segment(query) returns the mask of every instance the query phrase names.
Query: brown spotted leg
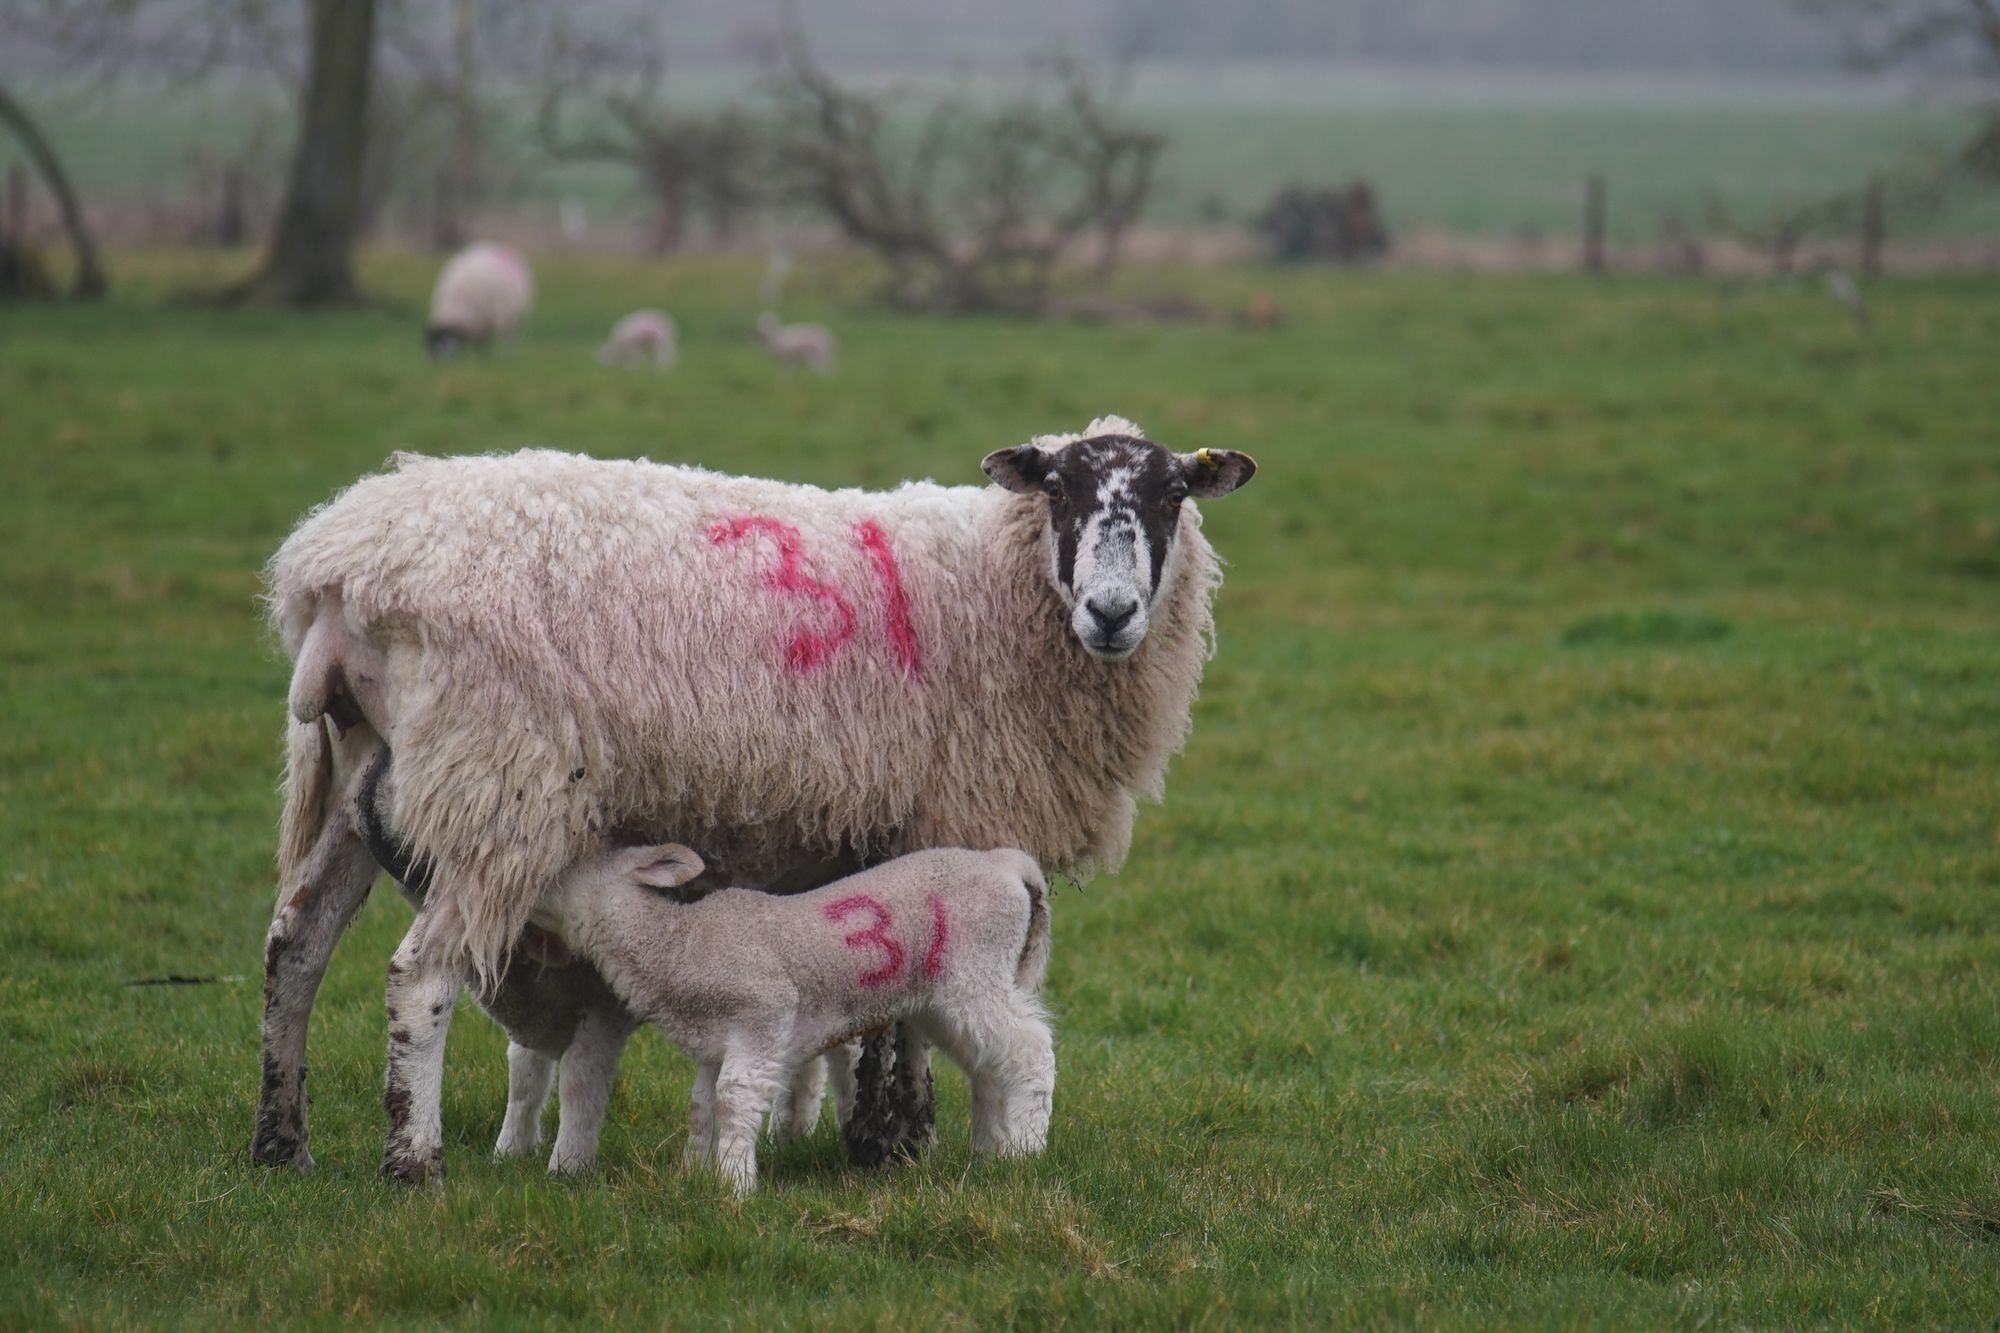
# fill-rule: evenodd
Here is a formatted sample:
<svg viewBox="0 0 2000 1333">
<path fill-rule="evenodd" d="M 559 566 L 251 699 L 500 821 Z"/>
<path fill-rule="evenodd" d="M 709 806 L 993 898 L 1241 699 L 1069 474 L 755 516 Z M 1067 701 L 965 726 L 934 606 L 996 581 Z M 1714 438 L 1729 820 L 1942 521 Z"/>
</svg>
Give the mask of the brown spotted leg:
<svg viewBox="0 0 2000 1333">
<path fill-rule="evenodd" d="M 852 1108 L 842 1130 L 850 1161 L 860 1167 L 878 1167 L 897 1157 L 915 1157 L 935 1139 L 935 1104 L 929 1065 L 928 1043 L 904 1023 L 861 1039 L 861 1056 L 854 1070 L 855 1087 Z"/>
<path fill-rule="evenodd" d="M 389 1121 L 381 1167 L 383 1177 L 411 1184 L 441 1183 L 444 1175 L 441 1112 L 442 1078 L 446 1039 L 460 986 L 459 970 L 437 958 L 425 945 L 431 922 L 430 912 L 421 910 L 389 964 L 386 994 L 389 1037 L 384 1102 Z"/>
<path fill-rule="evenodd" d="M 267 935 L 262 1031 L 262 1083 L 251 1157 L 259 1164 L 310 1170 L 314 1164 L 307 1147 L 306 1046 L 310 1014 L 332 952 L 381 872 L 337 808 L 330 810 L 316 842 L 281 885 L 279 904 Z"/>
</svg>

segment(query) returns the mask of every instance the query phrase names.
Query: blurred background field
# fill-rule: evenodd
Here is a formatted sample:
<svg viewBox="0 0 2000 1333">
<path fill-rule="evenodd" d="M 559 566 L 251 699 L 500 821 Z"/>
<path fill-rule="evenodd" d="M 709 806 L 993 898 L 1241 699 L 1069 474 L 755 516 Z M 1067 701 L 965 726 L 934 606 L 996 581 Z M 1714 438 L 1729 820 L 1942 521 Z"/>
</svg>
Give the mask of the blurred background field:
<svg viewBox="0 0 2000 1333">
<path fill-rule="evenodd" d="M 1895 79 L 1858 83 L 1830 78 L 1663 75 L 1618 79 L 1575 73 L 1528 74 L 1256 64 L 1215 67 L 1142 66 L 1131 72 L 1131 112 L 1167 137 L 1160 178 L 1143 219 L 1154 227 L 1219 231 L 1242 225 L 1284 184 L 1361 176 L 1376 184 L 1393 235 L 1430 231 L 1481 239 L 1573 238 L 1579 227 L 1585 177 L 1596 171 L 1610 181 L 1609 237 L 1619 245 L 1654 242 L 1666 217 L 1700 231 L 1721 214 L 1739 228 L 1862 185 L 1872 177 L 1946 159 L 1977 120 L 1962 96 Z M 265 83 L 161 87 L 56 94 L 73 171 L 110 235 L 155 243 L 204 224 L 213 205 L 215 163 L 246 158 L 258 164 L 259 202 L 274 207 L 291 109 L 284 89 Z M 631 248 L 643 242 L 653 205 L 631 173 L 608 165 L 551 162 L 535 147 L 532 100 L 521 96 L 495 111 L 487 141 L 491 230 L 551 240 L 560 235 L 562 201 L 581 211 L 576 246 Z M 1933 240 L 1991 236 L 2000 226 L 2000 196 L 1979 192 L 1934 203 L 1892 201 L 1891 231 L 1900 239 Z M 383 225 L 407 241 L 424 242 L 431 219 L 431 174 L 413 169 L 383 204 Z M 710 108 L 755 92 L 753 74 L 670 74 L 679 104 Z M 867 85 L 934 90 L 945 80 L 922 72 L 864 76 Z M 753 246 L 783 237 L 780 227 L 742 238 Z"/>
<path fill-rule="evenodd" d="M 1275 330 L 914 319 L 868 305 L 871 274 L 847 260 L 805 265 L 793 304 L 843 337 L 837 376 L 782 375 L 747 336 L 763 265 L 754 258 L 541 258 L 542 306 L 513 347 L 435 367 L 418 350 L 429 258 L 365 254 L 372 308 L 324 313 L 171 308 L 160 298 L 243 266 L 232 253 L 119 252 L 109 305 L 0 308 L 0 1059 L 17 1073 L 0 1087 L 0 1323 L 13 1327 L 215 1324 L 744 1325 L 1417 1323 L 1427 1326 L 1954 1326 L 1999 1307 L 2000 1137 L 2000 613 L 2000 433 L 1990 371 L 2000 350 L 2000 285 L 1970 277 L 1881 283 L 1867 330 L 1816 288 L 1730 290 L 1662 279 L 1318 271 L 1295 278 Z M 573 1185 L 485 1161 L 505 1096 L 501 1035 L 468 1007 L 454 1024 L 445 1108 L 450 1181 L 434 1196 L 379 1183 L 382 969 L 408 911 L 381 891 L 335 957 L 312 1037 L 314 1178 L 251 1169 L 260 950 L 268 914 L 285 667 L 257 620 L 257 569 L 298 515 L 401 447 L 436 452 L 548 445 L 838 484 L 975 480 L 984 451 L 1116 410 L 1171 444 L 1249 449 L 1263 472 L 1203 517 L 1231 567 L 1193 737 L 1122 873 L 1058 896 L 1053 977 L 1062 1066 L 1052 1150 L 1032 1163 L 974 1162 L 961 1081 L 942 1074 L 941 1144 L 921 1165 L 855 1174 L 831 1132 L 768 1155 L 770 1190 L 742 1206 L 678 1170 L 688 1067 L 652 1035 L 627 1057 L 597 1176 Z M 643 301 L 675 311 L 684 362 L 672 375 L 604 370 L 589 358 L 612 315 Z M 1233 307 L 1269 282 L 1260 270 L 1137 265 L 1120 281 Z M 170 973 L 222 981 L 132 988 Z"/>
</svg>

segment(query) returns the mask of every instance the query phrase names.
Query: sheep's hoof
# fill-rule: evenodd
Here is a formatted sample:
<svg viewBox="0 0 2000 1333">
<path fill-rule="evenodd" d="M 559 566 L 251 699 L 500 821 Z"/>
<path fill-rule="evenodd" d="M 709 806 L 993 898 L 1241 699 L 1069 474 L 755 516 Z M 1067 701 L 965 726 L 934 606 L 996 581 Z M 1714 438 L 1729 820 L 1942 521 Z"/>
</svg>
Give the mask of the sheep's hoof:
<svg viewBox="0 0 2000 1333">
<path fill-rule="evenodd" d="M 295 1143 L 285 1144 L 273 1144 L 260 1139 L 252 1145 L 251 1154 L 254 1165 L 274 1169 L 288 1169 L 299 1174 L 309 1174 L 316 1171 L 316 1162 L 304 1146 Z"/>
<path fill-rule="evenodd" d="M 260 1125 L 250 1148 L 252 1160 L 255 1165 L 272 1168 L 287 1168 L 302 1173 L 312 1172 L 316 1165 L 304 1142 L 301 1134 L 279 1129 L 273 1126 Z"/>
<path fill-rule="evenodd" d="M 383 1179 L 410 1186 L 442 1186 L 446 1173 L 441 1150 L 427 1156 L 390 1152 L 385 1154 L 381 1167 Z"/>
</svg>

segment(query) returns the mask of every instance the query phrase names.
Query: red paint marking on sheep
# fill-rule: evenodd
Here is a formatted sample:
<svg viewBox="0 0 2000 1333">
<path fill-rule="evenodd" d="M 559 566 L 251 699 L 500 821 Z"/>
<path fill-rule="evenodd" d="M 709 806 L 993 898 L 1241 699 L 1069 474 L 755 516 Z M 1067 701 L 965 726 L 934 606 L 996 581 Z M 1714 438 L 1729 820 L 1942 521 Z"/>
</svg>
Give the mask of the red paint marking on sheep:
<svg viewBox="0 0 2000 1333">
<path fill-rule="evenodd" d="M 905 955 L 901 944 L 886 933 L 893 922 L 893 915 L 885 904 L 870 895 L 854 894 L 827 904 L 824 910 L 828 919 L 836 924 L 855 912 L 868 911 L 874 918 L 870 926 L 845 936 L 843 942 L 849 949 L 858 951 L 873 946 L 883 949 L 884 961 L 880 966 L 862 974 L 858 980 L 862 987 L 875 987 L 894 979 L 903 970 Z"/>
<path fill-rule="evenodd" d="M 858 523 L 854 530 L 857 541 L 872 559 L 885 590 L 887 601 L 885 630 L 896 657 L 907 674 L 918 678 L 922 672 L 921 649 L 916 632 L 910 602 L 901 582 L 899 568 L 885 531 L 873 518 Z"/>
<path fill-rule="evenodd" d="M 927 902 L 932 916 L 933 932 L 923 965 L 923 972 L 927 979 L 935 980 L 941 975 L 949 938 L 949 926 L 943 901 L 936 893 L 927 895 Z"/>
<path fill-rule="evenodd" d="M 801 535 L 795 526 L 770 517 L 748 516 L 711 524 L 707 535 L 713 544 L 724 545 L 753 534 L 768 538 L 777 549 L 779 564 L 765 579 L 766 586 L 777 592 L 800 595 L 833 609 L 834 626 L 824 633 L 800 628 L 787 642 L 785 652 L 787 665 L 796 672 L 809 672 L 827 664 L 854 633 L 856 614 L 844 594 L 817 576 L 803 549 Z"/>
</svg>

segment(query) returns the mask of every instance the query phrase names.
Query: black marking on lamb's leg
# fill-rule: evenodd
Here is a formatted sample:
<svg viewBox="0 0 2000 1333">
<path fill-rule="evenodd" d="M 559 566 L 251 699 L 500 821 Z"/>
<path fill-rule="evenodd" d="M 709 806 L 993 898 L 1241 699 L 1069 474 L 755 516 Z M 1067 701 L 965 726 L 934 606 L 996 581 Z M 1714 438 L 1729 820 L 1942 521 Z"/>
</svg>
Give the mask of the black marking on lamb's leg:
<svg viewBox="0 0 2000 1333">
<path fill-rule="evenodd" d="M 861 1168 L 875 1168 L 886 1164 L 892 1155 L 895 1141 L 888 1065 L 892 1057 L 890 1032 L 885 1030 L 861 1038 L 861 1053 L 855 1072 L 855 1098 L 843 1135 L 851 1163 Z"/>
</svg>

